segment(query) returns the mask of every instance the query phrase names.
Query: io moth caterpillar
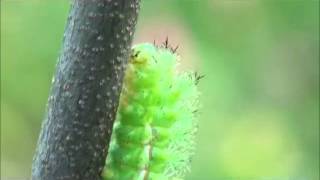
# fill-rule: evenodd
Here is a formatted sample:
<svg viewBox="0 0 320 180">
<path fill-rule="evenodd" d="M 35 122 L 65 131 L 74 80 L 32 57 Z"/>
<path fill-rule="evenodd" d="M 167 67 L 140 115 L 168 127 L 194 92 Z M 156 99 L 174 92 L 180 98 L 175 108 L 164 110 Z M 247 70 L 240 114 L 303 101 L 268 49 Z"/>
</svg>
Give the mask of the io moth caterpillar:
<svg viewBox="0 0 320 180">
<path fill-rule="evenodd" d="M 103 174 L 104 180 L 161 180 L 182 179 L 190 169 L 190 159 L 194 152 L 194 139 L 197 128 L 197 123 L 195 115 L 198 108 L 198 99 L 199 93 L 196 85 L 201 77 L 195 73 L 189 72 L 178 73 L 176 68 L 179 63 L 179 57 L 175 52 L 176 49 L 169 48 L 167 41 L 163 46 L 156 46 L 152 44 L 145 43 L 134 46 L 131 55 L 124 79 L 124 85 L 122 91 L 116 119 L 114 126 L 105 169 Z"/>
</svg>

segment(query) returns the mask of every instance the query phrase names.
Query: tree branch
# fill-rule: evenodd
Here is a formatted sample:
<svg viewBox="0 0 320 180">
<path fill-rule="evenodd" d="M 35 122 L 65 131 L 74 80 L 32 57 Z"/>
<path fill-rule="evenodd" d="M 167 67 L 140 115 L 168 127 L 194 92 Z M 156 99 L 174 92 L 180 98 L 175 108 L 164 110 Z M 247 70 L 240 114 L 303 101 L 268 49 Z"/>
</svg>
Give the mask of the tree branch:
<svg viewBox="0 0 320 180">
<path fill-rule="evenodd" d="M 70 12 L 64 36 L 63 48 L 58 62 L 47 107 L 47 113 L 43 123 L 32 167 L 32 180 L 53 180 L 57 179 L 64 180 L 94 180 L 99 179 L 104 166 L 118 103 L 125 68 L 130 51 L 132 38 L 139 8 L 139 0 L 74 0 Z"/>
</svg>

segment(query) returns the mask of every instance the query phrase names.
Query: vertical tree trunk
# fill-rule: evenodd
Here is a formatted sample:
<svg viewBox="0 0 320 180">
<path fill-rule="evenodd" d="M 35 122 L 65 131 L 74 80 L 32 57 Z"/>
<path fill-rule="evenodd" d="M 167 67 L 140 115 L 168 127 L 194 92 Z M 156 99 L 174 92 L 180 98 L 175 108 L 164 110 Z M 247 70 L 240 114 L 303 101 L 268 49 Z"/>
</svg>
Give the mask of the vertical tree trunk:
<svg viewBox="0 0 320 180">
<path fill-rule="evenodd" d="M 122 84 L 123 75 L 131 47 L 131 43 L 139 8 L 139 0 L 73 0 L 64 36 L 63 48 L 57 66 L 48 103 L 46 117 L 43 123 L 32 167 L 32 179 L 37 180 L 95 180 L 99 179 L 104 166 L 113 124 L 115 117 Z"/>
</svg>

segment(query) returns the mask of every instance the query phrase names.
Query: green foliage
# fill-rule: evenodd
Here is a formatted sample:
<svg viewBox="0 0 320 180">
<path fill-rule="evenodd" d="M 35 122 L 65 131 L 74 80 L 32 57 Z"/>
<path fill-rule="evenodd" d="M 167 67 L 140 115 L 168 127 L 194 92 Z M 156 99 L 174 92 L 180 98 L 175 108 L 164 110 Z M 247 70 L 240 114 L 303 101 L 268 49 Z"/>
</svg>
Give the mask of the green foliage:
<svg viewBox="0 0 320 180">
<path fill-rule="evenodd" d="M 175 179 L 182 179 L 189 170 L 190 162 L 194 147 L 194 135 L 196 128 L 195 112 L 198 107 L 198 93 L 196 85 L 198 78 L 191 73 L 180 73 L 176 71 L 179 57 L 175 54 L 169 48 L 159 47 L 149 44 L 140 44 L 132 48 L 134 49 L 126 72 L 120 103 L 112 137 L 105 173 L 105 180 L 123 180 L 127 179 L 138 180 L 148 179 L 152 180 Z"/>
</svg>

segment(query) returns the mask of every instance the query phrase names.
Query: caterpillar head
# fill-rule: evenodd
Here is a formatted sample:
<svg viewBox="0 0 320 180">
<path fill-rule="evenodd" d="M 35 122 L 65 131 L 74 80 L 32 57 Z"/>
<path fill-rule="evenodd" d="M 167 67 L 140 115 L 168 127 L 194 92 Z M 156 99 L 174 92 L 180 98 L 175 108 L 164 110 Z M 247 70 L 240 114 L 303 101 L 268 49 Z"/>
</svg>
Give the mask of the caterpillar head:
<svg viewBox="0 0 320 180">
<path fill-rule="evenodd" d="M 146 43 L 142 43 L 144 44 L 139 44 L 133 47 L 132 50 L 132 54 L 130 58 L 130 63 L 138 65 L 144 65 L 152 63 L 152 62 L 155 63 L 156 59 L 155 61 L 156 50 L 154 46 L 150 44 Z"/>
</svg>

